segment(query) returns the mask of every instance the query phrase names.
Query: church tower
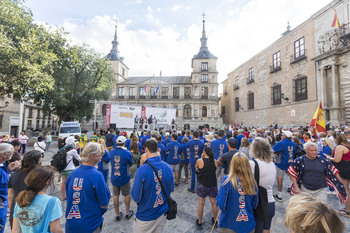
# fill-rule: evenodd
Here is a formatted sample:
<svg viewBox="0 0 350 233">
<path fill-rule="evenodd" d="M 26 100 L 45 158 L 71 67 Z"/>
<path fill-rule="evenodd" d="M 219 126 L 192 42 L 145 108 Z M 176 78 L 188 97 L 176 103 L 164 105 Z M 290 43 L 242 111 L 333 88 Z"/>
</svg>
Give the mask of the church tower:
<svg viewBox="0 0 350 233">
<path fill-rule="evenodd" d="M 114 39 L 112 42 L 112 48 L 110 52 L 107 56 L 107 61 L 108 59 L 110 63 L 115 74 L 115 76 L 117 83 L 115 84 L 119 84 L 121 82 L 125 81 L 128 77 L 128 69 L 129 69 L 124 63 L 124 58 L 119 56 L 118 45 L 119 45 L 118 41 L 117 32 L 117 24 L 115 27 L 115 32 Z"/>
</svg>

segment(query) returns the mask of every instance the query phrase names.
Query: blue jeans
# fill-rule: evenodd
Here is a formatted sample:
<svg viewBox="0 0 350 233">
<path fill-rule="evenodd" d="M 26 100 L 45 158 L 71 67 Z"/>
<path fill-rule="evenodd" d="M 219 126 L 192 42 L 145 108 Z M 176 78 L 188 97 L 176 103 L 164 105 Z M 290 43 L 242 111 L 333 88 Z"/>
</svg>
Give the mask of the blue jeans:
<svg viewBox="0 0 350 233">
<path fill-rule="evenodd" d="M 264 229 L 267 230 L 268 230 L 272 227 L 271 226 L 272 219 L 275 214 L 275 202 L 270 202 L 272 203 L 268 203 L 268 209 L 269 223 L 267 224 L 265 224 L 263 220 L 258 218 L 255 218 L 256 223 L 255 232 L 256 233 L 262 233 Z"/>
<path fill-rule="evenodd" d="M 22 149 L 22 151 L 23 155 L 24 154 L 26 150 L 26 144 L 21 144 L 20 148 L 18 152 L 20 153 Z"/>
<path fill-rule="evenodd" d="M 195 190 L 195 186 L 196 176 L 195 164 L 192 164 L 191 162 L 191 172 L 192 170 L 191 174 L 192 176 L 191 180 L 191 184 L 190 188 L 191 190 Z"/>
<path fill-rule="evenodd" d="M 50 146 L 51 142 L 46 142 L 46 151 L 48 151 Z"/>
</svg>

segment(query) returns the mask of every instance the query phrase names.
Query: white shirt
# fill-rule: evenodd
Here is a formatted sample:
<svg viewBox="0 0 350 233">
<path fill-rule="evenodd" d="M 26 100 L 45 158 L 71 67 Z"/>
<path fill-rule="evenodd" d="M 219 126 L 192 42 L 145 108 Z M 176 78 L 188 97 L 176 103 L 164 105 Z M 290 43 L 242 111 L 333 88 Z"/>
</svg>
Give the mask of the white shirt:
<svg viewBox="0 0 350 233">
<path fill-rule="evenodd" d="M 259 159 L 255 159 L 257 162 L 259 166 L 260 177 L 259 178 L 259 185 L 267 190 L 268 201 L 269 203 L 274 202 L 273 192 L 272 192 L 276 177 L 276 170 L 275 166 L 273 162 L 268 163 Z M 252 171 L 254 177 L 255 168 L 255 164 L 254 161 L 249 161 Z"/>
<path fill-rule="evenodd" d="M 26 144 L 28 139 L 29 138 L 25 135 L 21 135 L 21 133 L 18 138 L 19 138 L 19 142 L 22 144 Z"/>
<path fill-rule="evenodd" d="M 81 159 L 79 155 L 78 154 L 76 149 L 71 149 L 73 150 L 68 151 L 66 157 L 66 161 L 67 165 L 65 169 L 63 170 L 74 170 L 75 168 L 75 166 L 73 162 L 73 157 L 77 159 L 79 161 L 81 161 Z"/>
<path fill-rule="evenodd" d="M 34 150 L 37 150 L 43 153 L 45 152 L 45 149 L 46 145 L 44 141 L 40 141 L 42 142 L 35 142 L 34 145 Z"/>
</svg>

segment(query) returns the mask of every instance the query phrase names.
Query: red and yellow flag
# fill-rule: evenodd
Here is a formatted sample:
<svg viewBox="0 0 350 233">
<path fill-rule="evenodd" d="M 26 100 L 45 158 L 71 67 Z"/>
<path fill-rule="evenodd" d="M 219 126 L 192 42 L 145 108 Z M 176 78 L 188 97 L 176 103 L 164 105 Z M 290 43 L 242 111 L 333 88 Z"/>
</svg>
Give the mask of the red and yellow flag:
<svg viewBox="0 0 350 233">
<path fill-rule="evenodd" d="M 317 137 L 317 133 L 324 132 L 326 133 L 326 127 L 323 112 L 322 108 L 322 104 L 321 101 L 316 111 L 310 124 L 311 127 L 313 127 L 314 136 Z"/>
<path fill-rule="evenodd" d="M 339 27 L 341 30 L 341 25 L 337 16 L 337 13 L 335 9 L 334 10 L 334 17 L 332 25 L 332 27 Z"/>
</svg>

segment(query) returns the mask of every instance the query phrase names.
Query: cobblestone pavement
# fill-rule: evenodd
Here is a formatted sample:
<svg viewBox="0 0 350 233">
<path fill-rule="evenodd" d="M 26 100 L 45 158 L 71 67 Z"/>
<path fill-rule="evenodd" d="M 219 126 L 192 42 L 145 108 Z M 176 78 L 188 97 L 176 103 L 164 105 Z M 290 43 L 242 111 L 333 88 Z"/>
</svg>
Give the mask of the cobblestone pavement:
<svg viewBox="0 0 350 233">
<path fill-rule="evenodd" d="M 178 203 L 178 214 L 176 220 L 167 221 L 164 229 L 164 233 L 187 233 L 210 232 L 212 227 L 211 220 L 212 216 L 211 207 L 209 199 L 206 199 L 203 218 L 204 224 L 202 231 L 198 231 L 195 224 L 197 217 L 197 209 L 198 201 L 197 194 L 193 194 L 187 191 L 189 184 L 181 183 L 171 195 Z M 113 205 L 112 198 L 109 204 L 109 208 L 103 217 L 105 218 L 103 228 L 103 233 L 116 233 L 114 232 L 125 233 L 132 232 L 133 218 L 127 221 L 124 217 L 119 223 L 115 222 L 115 211 Z M 283 225 L 285 215 L 285 211 L 290 195 L 286 191 L 286 190 L 290 183 L 289 178 L 285 175 L 282 198 L 283 198 L 283 202 L 276 202 L 276 211 L 275 216 L 273 219 L 271 230 L 272 233 L 285 233 L 289 232 Z M 47 152 L 42 165 L 48 164 L 51 157 L 57 149 L 57 142 L 54 142 L 51 147 L 49 152 Z M 328 195 L 328 202 L 333 206 L 335 210 L 339 209 L 341 206 L 335 195 Z M 341 217 L 346 225 L 346 232 L 350 232 L 350 218 Z M 125 217 L 125 208 L 124 199 L 121 195 L 120 202 L 120 211 L 122 211 Z M 52 192 L 54 196 L 60 197 L 60 189 L 58 184 L 55 184 L 55 190 Z M 62 204 L 64 213 L 61 219 L 61 224 L 64 229 L 65 220 L 64 216 L 66 205 L 65 200 Z M 136 212 L 137 208 L 136 204 L 132 199 L 130 208 Z M 4 232 L 10 232 L 8 221 Z M 218 232 L 217 228 L 212 232 Z M 30 151 L 32 148 L 28 148 Z"/>
</svg>

